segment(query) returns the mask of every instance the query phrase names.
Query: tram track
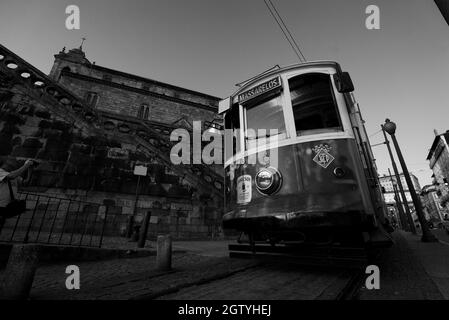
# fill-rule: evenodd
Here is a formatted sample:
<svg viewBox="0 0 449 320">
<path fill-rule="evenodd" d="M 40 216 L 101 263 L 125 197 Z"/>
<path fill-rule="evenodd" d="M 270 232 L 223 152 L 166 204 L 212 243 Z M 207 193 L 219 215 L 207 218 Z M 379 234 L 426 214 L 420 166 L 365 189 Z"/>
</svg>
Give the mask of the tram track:
<svg viewBox="0 0 449 320">
<path fill-rule="evenodd" d="M 173 288 L 156 296 L 146 298 L 162 300 L 281 300 L 350 300 L 356 297 L 360 282 L 362 270 L 354 269 L 335 269 L 311 267 L 301 267 L 295 264 L 262 262 L 258 265 L 236 271 L 231 274 L 186 285 L 181 288 Z"/>
<path fill-rule="evenodd" d="M 295 253 L 288 249 L 279 250 L 269 246 L 265 247 L 256 256 L 247 246 L 230 246 L 230 250 L 240 249 L 240 252 L 230 252 L 231 259 L 245 260 L 252 261 L 254 265 L 209 279 L 204 279 L 160 294 L 150 298 L 165 300 L 180 300 L 184 299 L 195 300 L 315 300 L 355 300 L 365 278 L 365 268 L 377 257 L 377 251 L 368 253 L 360 248 L 343 248 L 333 247 L 332 249 L 323 247 L 315 250 L 303 250 Z"/>
</svg>

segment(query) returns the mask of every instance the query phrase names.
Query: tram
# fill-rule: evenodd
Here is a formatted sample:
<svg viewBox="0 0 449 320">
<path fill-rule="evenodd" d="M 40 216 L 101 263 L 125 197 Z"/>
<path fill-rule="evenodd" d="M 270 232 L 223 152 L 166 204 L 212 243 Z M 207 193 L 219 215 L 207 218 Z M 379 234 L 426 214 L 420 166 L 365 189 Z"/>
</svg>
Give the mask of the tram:
<svg viewBox="0 0 449 320">
<path fill-rule="evenodd" d="M 273 245 L 284 243 L 337 244 L 345 243 L 360 244 L 391 243 L 384 230 L 386 210 L 369 141 L 358 105 L 354 98 L 352 81 L 348 73 L 342 71 L 338 63 L 330 61 L 320 61 L 294 65 L 269 71 L 247 81 L 233 95 L 219 103 L 219 113 L 224 117 L 225 135 L 225 209 L 223 217 L 223 229 L 237 230 L 247 235 L 250 243 L 258 241 L 267 242 Z"/>
</svg>

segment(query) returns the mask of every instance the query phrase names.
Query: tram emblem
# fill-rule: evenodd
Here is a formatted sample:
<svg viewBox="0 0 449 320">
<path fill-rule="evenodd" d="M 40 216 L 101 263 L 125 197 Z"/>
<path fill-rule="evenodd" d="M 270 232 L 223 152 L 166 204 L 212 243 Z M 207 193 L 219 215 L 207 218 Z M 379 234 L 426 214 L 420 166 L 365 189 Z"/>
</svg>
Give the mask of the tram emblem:
<svg viewBox="0 0 449 320">
<path fill-rule="evenodd" d="M 313 160 L 315 162 L 325 169 L 334 161 L 335 157 L 334 157 L 330 154 L 330 150 L 333 148 L 326 144 L 319 144 L 321 145 L 316 145 L 313 149 L 313 150 L 316 154 Z"/>
</svg>

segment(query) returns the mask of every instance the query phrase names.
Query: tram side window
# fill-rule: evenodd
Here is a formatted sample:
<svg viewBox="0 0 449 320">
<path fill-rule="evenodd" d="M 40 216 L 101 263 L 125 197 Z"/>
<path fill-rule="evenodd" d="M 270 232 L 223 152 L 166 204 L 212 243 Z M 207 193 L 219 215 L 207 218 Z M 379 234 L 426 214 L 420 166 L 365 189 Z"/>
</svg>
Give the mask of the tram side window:
<svg viewBox="0 0 449 320">
<path fill-rule="evenodd" d="M 297 134 L 303 135 L 310 134 L 316 134 L 326 132 L 342 131 L 342 126 L 332 88 L 331 80 L 329 75 L 320 73 L 311 73 L 297 76 L 289 80 L 289 85 L 293 110 L 294 118 Z"/>
<path fill-rule="evenodd" d="M 268 137 L 272 134 L 278 134 L 285 133 L 285 123 L 284 119 L 283 108 L 279 94 L 275 95 L 276 96 L 267 97 L 262 100 L 256 101 L 254 104 L 246 106 L 246 110 L 247 128 L 248 132 L 247 139 L 250 140 Z"/>
</svg>

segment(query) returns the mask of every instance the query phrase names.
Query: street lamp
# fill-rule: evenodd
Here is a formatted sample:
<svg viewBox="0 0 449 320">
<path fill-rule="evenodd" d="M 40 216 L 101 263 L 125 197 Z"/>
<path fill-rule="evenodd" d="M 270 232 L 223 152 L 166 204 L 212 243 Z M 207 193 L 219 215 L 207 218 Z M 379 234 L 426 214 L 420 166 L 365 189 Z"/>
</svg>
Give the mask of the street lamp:
<svg viewBox="0 0 449 320">
<path fill-rule="evenodd" d="M 414 186 L 411 180 L 410 175 L 399 146 L 395 135 L 396 129 L 396 124 L 390 121 L 390 119 L 386 119 L 383 128 L 391 137 L 397 153 L 398 158 L 402 168 L 404 176 L 408 186 L 410 194 L 412 198 L 421 227 L 422 231 L 422 236 L 421 240 L 424 242 L 435 242 L 439 240 L 431 233 L 426 222 L 421 203 L 416 194 Z"/>
</svg>

